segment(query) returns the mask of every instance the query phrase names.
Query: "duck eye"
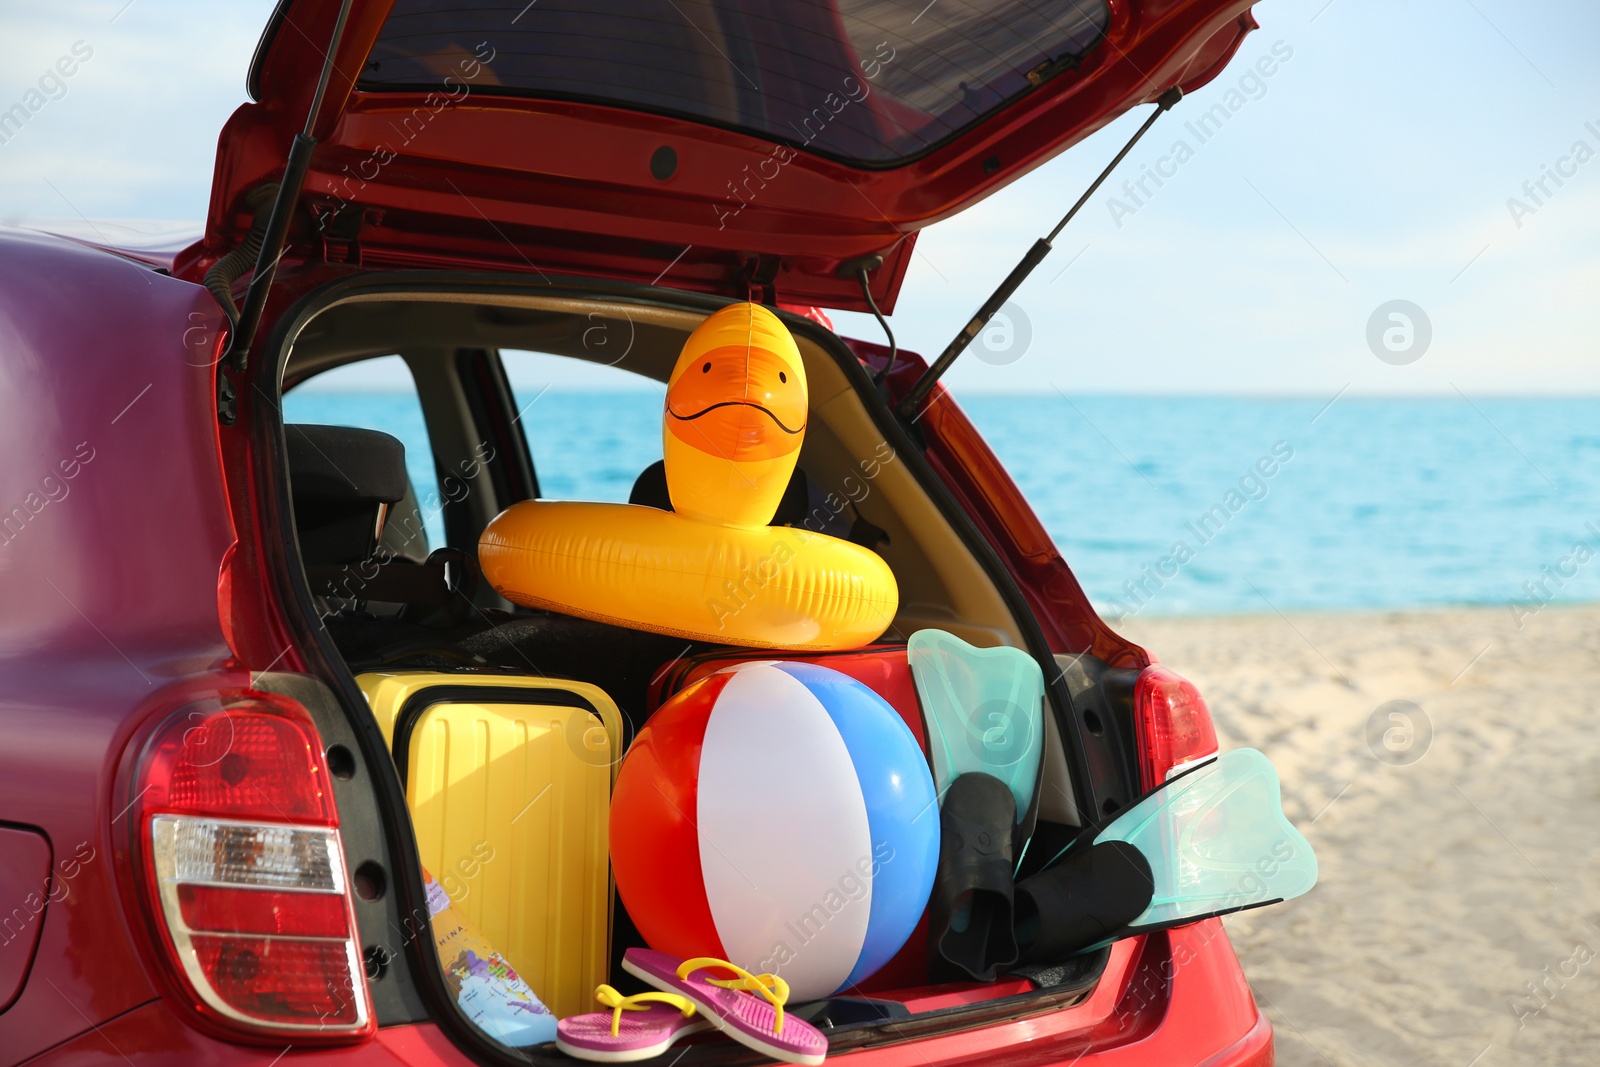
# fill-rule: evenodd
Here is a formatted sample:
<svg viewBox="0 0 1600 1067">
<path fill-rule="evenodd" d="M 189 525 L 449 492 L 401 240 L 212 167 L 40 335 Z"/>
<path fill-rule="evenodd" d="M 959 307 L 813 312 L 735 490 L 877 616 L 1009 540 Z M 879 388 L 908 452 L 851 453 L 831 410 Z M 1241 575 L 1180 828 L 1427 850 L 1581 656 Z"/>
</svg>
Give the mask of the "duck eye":
<svg viewBox="0 0 1600 1067">
<path fill-rule="evenodd" d="M 702 369 L 702 373 L 708 373 L 711 367 L 711 363 L 708 361 L 703 365 Z"/>
<path fill-rule="evenodd" d="M 781 370 L 778 376 L 781 383 L 786 383 L 787 379 L 786 374 L 783 372 Z"/>
</svg>

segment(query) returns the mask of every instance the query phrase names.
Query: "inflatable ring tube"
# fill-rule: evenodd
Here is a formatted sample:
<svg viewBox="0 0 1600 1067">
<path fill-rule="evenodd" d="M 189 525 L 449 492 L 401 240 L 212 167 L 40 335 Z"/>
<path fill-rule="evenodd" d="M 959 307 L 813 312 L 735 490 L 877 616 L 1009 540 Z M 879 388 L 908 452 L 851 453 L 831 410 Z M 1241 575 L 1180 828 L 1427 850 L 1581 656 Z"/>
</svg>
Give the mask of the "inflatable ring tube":
<svg viewBox="0 0 1600 1067">
<path fill-rule="evenodd" d="M 488 525 L 479 542 L 481 572 L 499 594 L 514 603 L 697 641 L 786 650 L 844 650 L 868 644 L 886 630 L 898 609 L 898 588 L 890 567 L 871 550 L 835 538 L 791 527 L 733 528 L 699 521 L 649 507 L 608 503 L 524 501 L 506 510 Z"/>
</svg>

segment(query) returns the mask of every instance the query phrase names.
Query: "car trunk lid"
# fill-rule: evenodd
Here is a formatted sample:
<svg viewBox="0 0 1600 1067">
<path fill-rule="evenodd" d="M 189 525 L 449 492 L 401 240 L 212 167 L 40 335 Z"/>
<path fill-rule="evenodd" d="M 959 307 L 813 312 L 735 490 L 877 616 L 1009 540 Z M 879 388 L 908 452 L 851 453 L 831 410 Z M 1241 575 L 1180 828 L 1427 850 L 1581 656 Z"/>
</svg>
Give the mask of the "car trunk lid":
<svg viewBox="0 0 1600 1067">
<path fill-rule="evenodd" d="M 865 309 L 857 278 L 839 268 L 867 255 L 884 257 L 870 281 L 879 306 L 892 310 L 917 231 L 976 202 L 1127 111 L 1177 85 L 1189 90 L 1214 76 L 1254 25 L 1247 0 L 1016 0 L 996 8 L 950 0 L 905 4 L 879 0 L 615 0 L 599 4 L 562 0 L 455 5 L 442 0 L 355 0 L 311 131 L 319 142 L 289 238 L 288 258 L 383 267 L 441 267 L 583 274 L 797 304 Z M 187 265 L 199 271 L 242 240 L 252 218 L 246 195 L 280 175 L 291 139 L 305 122 L 334 25 L 336 5 L 282 0 L 250 71 L 252 96 L 223 130 L 205 239 Z"/>
</svg>

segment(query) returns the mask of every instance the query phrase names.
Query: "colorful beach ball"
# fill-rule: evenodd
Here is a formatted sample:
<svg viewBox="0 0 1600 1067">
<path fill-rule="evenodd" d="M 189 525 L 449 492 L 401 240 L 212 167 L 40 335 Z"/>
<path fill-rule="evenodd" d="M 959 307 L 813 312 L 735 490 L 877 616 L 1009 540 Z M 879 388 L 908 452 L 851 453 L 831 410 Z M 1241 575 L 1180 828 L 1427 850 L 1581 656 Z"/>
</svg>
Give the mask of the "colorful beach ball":
<svg viewBox="0 0 1600 1067">
<path fill-rule="evenodd" d="M 738 665 L 707 677 L 671 698 L 642 727 L 619 771 L 610 813 L 610 849 L 617 889 L 638 930 L 652 948 L 682 957 L 712 956 L 785 978 L 795 1001 L 823 997 L 855 985 L 889 961 L 912 932 L 927 904 L 939 856 L 939 815 L 932 778 L 919 743 L 894 709 L 867 686 L 835 670 L 799 662 L 762 662 Z"/>
</svg>

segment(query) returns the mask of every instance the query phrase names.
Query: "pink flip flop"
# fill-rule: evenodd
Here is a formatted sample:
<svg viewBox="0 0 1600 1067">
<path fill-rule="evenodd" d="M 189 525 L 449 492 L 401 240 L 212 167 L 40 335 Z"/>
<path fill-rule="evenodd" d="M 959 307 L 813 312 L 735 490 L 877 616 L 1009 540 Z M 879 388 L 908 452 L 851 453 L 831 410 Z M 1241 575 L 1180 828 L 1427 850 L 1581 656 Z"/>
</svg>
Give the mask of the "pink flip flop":
<svg viewBox="0 0 1600 1067">
<path fill-rule="evenodd" d="M 710 957 L 699 957 L 685 961 L 654 950 L 629 948 L 622 959 L 623 969 L 658 989 L 687 999 L 706 1021 L 735 1040 L 774 1059 L 794 1064 L 817 1065 L 824 1062 L 828 1048 L 827 1039 L 806 1021 L 786 1015 L 783 1009 L 789 993 L 786 981 L 770 973 L 757 976 L 726 961 Z M 732 972 L 737 978 L 725 979 L 694 976 L 701 970 Z"/>
<path fill-rule="evenodd" d="M 695 1006 L 685 997 L 671 993 L 649 992 L 625 997 L 611 986 L 603 984 L 596 989 L 596 1000 L 613 1010 L 589 1013 L 561 1019 L 557 1024 L 557 1044 L 561 1051 L 575 1058 L 596 1062 L 617 1063 L 637 1061 L 660 1055 L 681 1037 L 711 1028 L 711 1023 L 697 1015 Z"/>
</svg>

